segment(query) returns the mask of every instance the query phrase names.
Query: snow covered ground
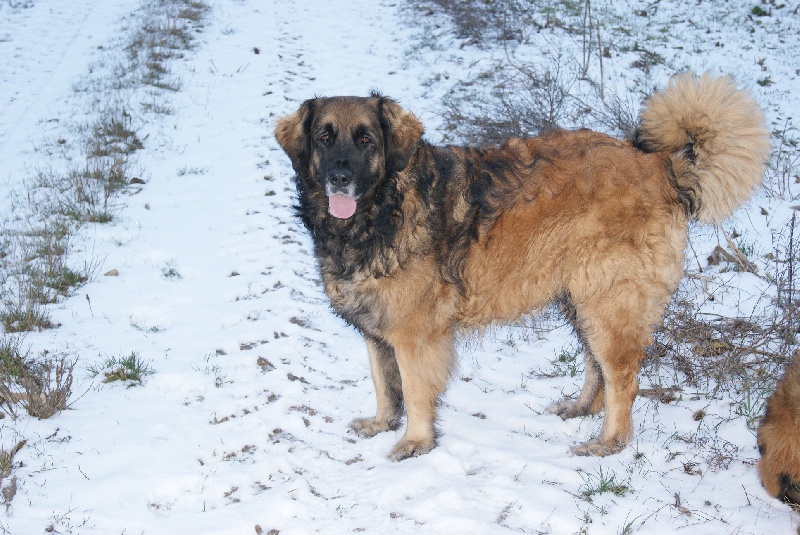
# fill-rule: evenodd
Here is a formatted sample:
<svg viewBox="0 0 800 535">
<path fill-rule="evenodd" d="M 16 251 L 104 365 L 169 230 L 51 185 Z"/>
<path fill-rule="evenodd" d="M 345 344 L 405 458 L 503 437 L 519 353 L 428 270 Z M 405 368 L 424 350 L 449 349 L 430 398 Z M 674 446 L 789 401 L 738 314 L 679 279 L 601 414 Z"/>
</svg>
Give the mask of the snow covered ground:
<svg viewBox="0 0 800 535">
<path fill-rule="evenodd" d="M 425 456 L 393 464 L 384 457 L 402 431 L 361 440 L 346 431 L 349 420 L 375 410 L 366 352 L 359 335 L 331 313 L 318 281 L 307 235 L 293 216 L 292 168 L 272 137 L 273 121 L 313 95 L 365 94 L 373 87 L 395 98 L 421 118 L 432 141 L 442 139 L 440 98 L 454 80 L 468 75 L 499 51 L 461 47 L 440 15 L 426 16 L 392 0 L 338 2 L 211 0 L 197 47 L 171 66 L 181 90 L 164 96 L 171 114 L 139 114 L 141 101 L 129 102 L 146 147 L 135 155 L 145 185 L 120 196 L 114 223 L 85 226 L 76 240 L 75 262 L 97 262 L 94 279 L 50 310 L 57 328 L 25 337 L 32 350 L 77 355 L 75 394 L 70 408 L 49 419 L 2 420 L 0 438 L 2 448 L 27 440 L 15 458 L 18 492 L 0 515 L 0 530 L 9 533 L 408 533 L 723 533 L 754 534 L 795 532 L 799 517 L 763 492 L 757 477 L 755 437 L 729 401 L 691 392 L 667 405 L 641 396 L 634 408 L 635 441 L 622 453 L 602 459 L 571 456 L 569 446 L 599 432 L 599 417 L 566 421 L 542 411 L 551 401 L 580 390 L 582 375 L 538 378 L 560 354 L 576 350 L 568 329 L 503 328 L 462 344 L 460 368 L 440 406 L 440 446 Z M 85 114 L 88 98 L 74 87 L 119 50 L 118 36 L 136 7 L 120 0 L 0 1 L 0 178 L 11 190 L 43 163 L 35 145 L 72 116 Z M 665 52 L 670 61 L 651 76 L 661 84 L 672 67 L 733 73 L 761 99 L 776 126 L 798 111 L 798 15 L 789 13 L 768 30 L 750 34 L 745 23 L 730 25 L 734 13 L 719 13 L 718 33 L 693 33 L 677 5 L 665 3 L 656 15 L 666 28 L 686 28 L 686 47 Z M 140 387 L 91 379 L 86 368 L 135 352 L 155 370 Z M 712 462 L 687 437 L 701 437 L 731 458 L 724 467 Z M 770 244 L 769 226 L 742 215 L 752 238 Z M 757 64 L 763 56 L 773 84 L 761 89 Z M 779 203 L 769 210 L 786 219 L 789 209 Z M 617 72 L 630 62 L 619 57 Z"/>
</svg>

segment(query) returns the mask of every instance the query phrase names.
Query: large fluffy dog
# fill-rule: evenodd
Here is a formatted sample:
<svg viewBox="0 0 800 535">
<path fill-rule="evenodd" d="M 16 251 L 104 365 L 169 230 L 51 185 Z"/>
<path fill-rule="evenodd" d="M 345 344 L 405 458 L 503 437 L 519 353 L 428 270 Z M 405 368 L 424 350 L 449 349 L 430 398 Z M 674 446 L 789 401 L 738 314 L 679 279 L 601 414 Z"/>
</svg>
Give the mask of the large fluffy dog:
<svg viewBox="0 0 800 535">
<path fill-rule="evenodd" d="M 622 141 L 592 131 L 558 131 L 529 139 L 512 139 L 499 148 L 486 150 L 433 146 L 422 139 L 423 126 L 393 100 L 381 96 L 318 98 L 305 101 L 296 112 L 277 121 L 276 136 L 296 171 L 300 218 L 310 233 L 326 291 L 336 312 L 360 331 L 366 341 L 377 398 L 377 415 L 352 421 L 351 428 L 365 437 L 399 427 L 403 406 L 408 417 L 405 435 L 388 456 L 395 461 L 426 453 L 435 446 L 436 406 L 455 365 L 454 337 L 459 330 L 517 319 L 556 300 L 560 302 L 585 345 L 586 379 L 577 400 L 559 401 L 549 409 L 565 419 L 606 410 L 600 438 L 573 448 L 574 453 L 603 455 L 619 451 L 632 436 L 631 408 L 638 391 L 637 373 L 653 330 L 682 275 L 688 220 L 718 222 L 728 216 L 759 184 L 770 148 L 760 109 L 748 93 L 738 90 L 730 79 L 683 74 L 645 102 L 635 140 Z"/>
<path fill-rule="evenodd" d="M 789 367 L 784 376 L 779 382 L 773 395 L 768 399 L 766 412 L 758 427 L 758 446 L 761 457 L 759 464 L 759 473 L 763 486 L 773 496 L 784 501 L 800 505 L 800 351 L 795 351 L 795 363 Z"/>
</svg>

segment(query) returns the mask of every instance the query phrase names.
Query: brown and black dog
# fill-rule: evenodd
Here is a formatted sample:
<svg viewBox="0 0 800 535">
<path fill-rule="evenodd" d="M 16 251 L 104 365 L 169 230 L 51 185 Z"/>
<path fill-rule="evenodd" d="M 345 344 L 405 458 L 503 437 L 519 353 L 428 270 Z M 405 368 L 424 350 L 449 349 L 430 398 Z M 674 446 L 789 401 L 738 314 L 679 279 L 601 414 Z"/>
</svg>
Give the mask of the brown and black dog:
<svg viewBox="0 0 800 535">
<path fill-rule="evenodd" d="M 761 458 L 759 462 L 759 474 L 763 485 L 769 494 L 785 502 L 800 505 L 800 351 L 795 351 L 795 362 L 788 369 L 777 385 L 776 390 L 768 400 L 765 414 L 759 423 L 757 439 Z"/>
<path fill-rule="evenodd" d="M 682 275 L 688 223 L 692 218 L 707 222 L 721 222 L 758 187 L 769 152 L 769 136 L 758 104 L 728 78 L 696 77 L 689 73 L 674 77 L 667 88 L 647 99 L 635 139 L 622 141 L 588 130 L 552 132 L 535 138 L 513 139 L 493 150 L 433 146 L 422 139 L 423 125 L 394 101 L 383 96 L 318 98 L 305 101 L 294 113 L 277 121 L 276 136 L 296 172 L 299 216 L 313 238 L 316 257 L 333 309 L 362 333 L 366 341 L 377 398 L 377 415 L 352 421 L 351 427 L 363 437 L 398 428 L 404 407 L 408 418 L 405 435 L 388 456 L 395 461 L 422 454 L 435 447 L 436 405 L 455 366 L 454 338 L 463 330 L 516 319 L 558 300 L 586 346 L 586 381 L 577 399 L 552 404 L 550 410 L 566 419 L 606 410 L 600 438 L 572 449 L 577 454 L 605 455 L 619 451 L 632 436 L 631 408 L 638 391 L 637 373 L 653 331 Z"/>
</svg>

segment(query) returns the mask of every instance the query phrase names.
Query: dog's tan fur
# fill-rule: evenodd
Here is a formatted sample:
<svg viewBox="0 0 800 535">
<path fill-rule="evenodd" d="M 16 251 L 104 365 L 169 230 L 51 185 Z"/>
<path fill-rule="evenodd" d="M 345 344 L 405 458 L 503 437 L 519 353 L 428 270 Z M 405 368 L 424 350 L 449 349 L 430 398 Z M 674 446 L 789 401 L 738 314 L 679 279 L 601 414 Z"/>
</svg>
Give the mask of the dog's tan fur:
<svg viewBox="0 0 800 535">
<path fill-rule="evenodd" d="M 769 494 L 781 500 L 800 505 L 800 351 L 795 351 L 795 363 L 790 366 L 778 384 L 774 393 L 768 400 L 765 414 L 758 427 L 758 445 L 761 456 L 758 467 L 762 483 Z"/>
<path fill-rule="evenodd" d="M 431 146 L 421 139 L 422 126 L 415 117 L 384 97 L 313 99 L 277 124 L 276 137 L 291 159 L 297 175 L 301 218 L 312 234 L 325 289 L 335 310 L 365 335 L 377 397 L 377 416 L 353 421 L 352 428 L 366 437 L 398 426 L 404 403 L 408 421 L 405 435 L 389 455 L 396 460 L 424 453 L 435 447 L 436 404 L 455 366 L 454 339 L 458 331 L 512 320 L 558 301 L 586 346 L 586 382 L 577 400 L 556 402 L 550 410 L 566 419 L 606 410 L 600 438 L 572 449 L 576 454 L 606 455 L 620 450 L 632 436 L 631 409 L 638 390 L 637 375 L 646 345 L 681 277 L 689 218 L 720 222 L 759 185 L 770 143 L 758 105 L 728 78 L 695 77 L 685 73 L 645 103 L 637 141 L 622 141 L 591 131 L 559 131 L 528 139 L 512 139 L 500 148 L 481 151 L 468 148 Z M 329 149 L 347 155 L 336 161 L 361 161 L 364 186 L 355 215 L 343 221 L 327 214 L 322 172 Z M 347 140 L 377 129 L 384 133 L 369 151 Z M 337 133 L 337 145 L 322 146 L 314 136 L 327 128 Z"/>
</svg>

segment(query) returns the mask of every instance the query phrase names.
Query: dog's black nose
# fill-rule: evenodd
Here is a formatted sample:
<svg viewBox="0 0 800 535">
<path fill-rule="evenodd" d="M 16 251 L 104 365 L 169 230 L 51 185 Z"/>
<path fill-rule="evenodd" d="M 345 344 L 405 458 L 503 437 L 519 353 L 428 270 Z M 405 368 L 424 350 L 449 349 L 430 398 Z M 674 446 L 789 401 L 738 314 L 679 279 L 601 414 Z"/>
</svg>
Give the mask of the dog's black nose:
<svg viewBox="0 0 800 535">
<path fill-rule="evenodd" d="M 329 177 L 328 179 L 331 185 L 338 188 L 342 188 L 348 186 L 352 182 L 353 178 L 353 174 L 350 170 L 346 169 L 338 168 L 339 169 L 334 169 L 329 173 Z"/>
</svg>

